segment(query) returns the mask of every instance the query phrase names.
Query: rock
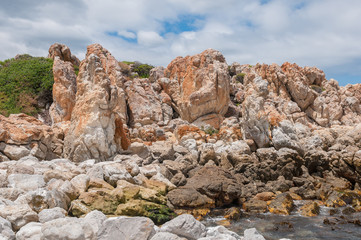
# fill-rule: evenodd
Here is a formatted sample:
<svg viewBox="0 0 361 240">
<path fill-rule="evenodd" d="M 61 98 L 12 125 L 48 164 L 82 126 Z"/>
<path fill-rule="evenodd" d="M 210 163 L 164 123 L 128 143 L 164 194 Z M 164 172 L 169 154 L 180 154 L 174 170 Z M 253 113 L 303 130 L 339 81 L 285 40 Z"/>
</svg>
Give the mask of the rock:
<svg viewBox="0 0 361 240">
<path fill-rule="evenodd" d="M 170 142 L 164 142 L 160 141 L 152 144 L 149 148 L 153 159 L 157 160 L 161 162 L 164 160 L 173 160 L 174 158 L 174 154 L 175 152 L 173 148 L 173 144 Z"/>
<path fill-rule="evenodd" d="M 9 149 L 14 148 L 10 153 L 17 160 L 22 157 L 31 154 L 40 159 L 52 159 L 62 154 L 63 149 L 62 138 L 64 137 L 63 130 L 57 127 L 50 127 L 39 120 L 35 118 L 22 113 L 18 114 L 12 114 L 7 118 L 1 115 L 0 116 L 0 152 L 3 152 L 5 148 Z"/>
<path fill-rule="evenodd" d="M 97 240 L 119 239 L 140 240 L 146 240 L 151 239 L 155 232 L 154 228 L 154 224 L 149 218 L 141 217 L 118 217 L 114 218 L 110 218 L 105 221 L 100 229 L 98 233 Z"/>
<path fill-rule="evenodd" d="M 255 213 L 265 213 L 267 210 L 267 202 L 262 200 L 252 199 L 251 199 L 243 204 L 243 208 L 246 212 Z"/>
<path fill-rule="evenodd" d="M 293 200 L 289 193 L 284 193 L 277 195 L 275 199 L 271 201 L 270 205 L 268 207 L 269 211 L 272 213 L 278 214 L 289 215 L 293 208 L 294 207 Z"/>
<path fill-rule="evenodd" d="M 320 211 L 320 207 L 318 203 L 316 202 L 309 202 L 307 203 L 301 207 L 300 211 L 302 216 L 309 217 L 315 216 L 319 215 Z"/>
<path fill-rule="evenodd" d="M 272 192 L 264 192 L 260 193 L 256 194 L 257 195 L 253 198 L 255 199 L 265 201 L 273 200 L 274 199 L 276 195 Z"/>
<path fill-rule="evenodd" d="M 159 79 L 164 77 L 164 72 L 165 68 L 161 66 L 157 66 L 159 67 L 154 67 L 154 68 L 150 70 L 149 75 L 149 79 L 151 83 L 153 83 L 155 82 Z"/>
<path fill-rule="evenodd" d="M 258 232 L 256 228 L 252 228 L 250 229 L 246 229 L 244 232 L 244 239 L 242 240 L 265 240 L 265 238 Z"/>
<path fill-rule="evenodd" d="M 89 213 L 83 218 L 84 222 L 90 226 L 95 234 L 96 236 L 99 231 L 105 220 L 106 222 L 107 218 L 101 211 L 95 210 Z"/>
<path fill-rule="evenodd" d="M 3 152 L 9 159 L 14 160 L 18 160 L 21 158 L 26 156 L 30 154 L 30 150 L 23 146 L 9 145 L 5 145 L 2 150 Z"/>
<path fill-rule="evenodd" d="M 86 57 L 81 64 L 77 80 L 77 86 L 76 103 L 73 110 L 70 127 L 69 131 L 64 140 L 64 156 L 76 162 L 80 162 L 89 159 L 97 159 L 103 161 L 107 160 L 113 156 L 122 149 L 128 149 L 129 143 L 123 125 L 126 121 L 126 108 L 124 91 L 121 88 L 123 84 L 119 67 L 113 56 L 105 49 L 98 44 L 89 45 Z"/>
<path fill-rule="evenodd" d="M 238 220 L 241 216 L 242 213 L 240 208 L 236 207 L 232 207 L 226 210 L 228 211 L 225 212 L 225 216 L 223 216 L 227 219 L 234 220 Z"/>
<path fill-rule="evenodd" d="M 180 237 L 175 234 L 166 232 L 159 232 L 155 234 L 150 240 L 187 240 L 186 238 Z"/>
<path fill-rule="evenodd" d="M 8 183 L 9 181 L 8 187 L 12 188 L 16 188 L 20 189 L 24 191 L 30 191 L 35 190 L 39 188 L 41 188 L 45 186 L 45 182 L 43 176 L 41 175 L 18 174 L 17 174 L 12 174 L 8 176 Z"/>
<path fill-rule="evenodd" d="M 22 227 L 28 223 L 30 222 L 34 222 L 38 221 L 38 216 L 27 204 L 23 204 L 21 205 L 12 205 L 10 206 L 0 205 L 0 215 L 1 217 L 6 219 L 7 220 L 12 224 L 12 228 L 16 231 L 17 231 Z"/>
<path fill-rule="evenodd" d="M 241 192 L 241 188 L 234 177 L 227 171 L 215 166 L 206 166 L 197 171 L 195 175 L 187 180 L 187 184 L 181 189 L 187 189 L 192 188 L 205 195 L 209 198 L 215 201 L 216 206 L 221 206 L 225 205 L 230 204 L 237 199 Z M 169 195 L 172 196 L 173 194 Z"/>
<path fill-rule="evenodd" d="M 215 207 L 215 201 L 207 196 L 200 193 L 196 190 L 194 188 L 180 187 L 170 191 L 167 195 L 167 197 L 170 202 L 174 207 L 179 208 L 211 208 Z"/>
<path fill-rule="evenodd" d="M 59 207 L 54 207 L 56 208 L 46 209 L 42 210 L 38 215 L 39 217 L 39 221 L 40 223 L 44 223 L 55 219 L 61 218 L 65 218 L 67 214 L 67 212 L 63 209 Z"/>
<path fill-rule="evenodd" d="M 89 176 L 85 175 L 86 174 L 81 174 L 76 176 L 70 180 L 71 185 L 73 185 L 77 192 L 80 194 L 87 191 L 87 190 L 89 186 L 90 179 Z"/>
<path fill-rule="evenodd" d="M 128 103 L 130 111 L 130 116 L 131 125 L 138 123 L 145 125 L 156 123 L 164 120 L 161 101 L 158 95 L 154 92 L 152 88 L 151 83 L 147 78 L 141 79 L 136 78 L 132 80 L 125 83 L 125 91 L 127 95 L 128 99 Z"/>
<path fill-rule="evenodd" d="M 150 156 L 150 152 L 148 146 L 143 143 L 135 142 L 133 144 L 132 142 L 128 149 L 128 151 L 139 156 L 140 158 L 145 159 L 149 157 Z"/>
<path fill-rule="evenodd" d="M 56 56 L 54 59 L 53 68 L 54 81 L 53 90 L 53 103 L 50 108 L 49 111 L 52 121 L 52 123 L 56 123 L 64 121 L 70 121 L 73 108 L 75 104 L 76 90 L 76 76 L 72 62 L 64 61 L 60 57 Z"/>
<path fill-rule="evenodd" d="M 279 126 L 273 129 L 272 132 L 272 142 L 275 148 L 278 150 L 282 148 L 288 148 L 296 150 L 299 154 L 303 155 L 303 150 L 299 143 L 300 141 L 297 136 L 294 127 L 291 123 L 291 122 L 287 120 L 282 120 L 284 121 L 279 122 Z"/>
<path fill-rule="evenodd" d="M 48 58 L 52 58 L 53 60 L 57 57 L 59 57 L 62 61 L 66 61 L 70 62 L 74 65 L 79 66 L 80 64 L 80 62 L 78 58 L 74 55 L 72 55 L 70 50 L 69 47 L 63 44 L 57 43 L 53 43 L 55 44 L 51 45 L 48 52 L 49 52 Z"/>
<path fill-rule="evenodd" d="M 42 223 L 32 222 L 30 222 L 21 228 L 16 234 L 16 239 L 19 240 L 37 240 L 42 239 L 43 234 L 42 233 L 41 231 L 42 227 Z"/>
<path fill-rule="evenodd" d="M 175 109 L 179 114 L 182 119 L 190 122 L 194 122 L 199 118 L 207 116 L 208 117 L 202 121 L 218 128 L 223 116 L 227 111 L 229 102 L 229 80 L 228 67 L 222 54 L 216 50 L 208 49 L 200 54 L 192 56 L 188 56 L 184 58 L 178 57 L 169 64 L 165 71 L 165 78 L 159 79 L 160 84 L 164 90 L 173 100 Z"/>
<path fill-rule="evenodd" d="M 0 188 L 0 198 L 2 199 L 6 199 L 11 201 L 15 201 L 19 196 L 20 195 L 24 193 L 24 191 L 20 189 L 16 188 Z"/>
<path fill-rule="evenodd" d="M 5 240 L 6 239 L 13 240 L 15 239 L 15 234 L 12 229 L 11 223 L 7 220 L 4 218 L 0 217 L 0 236 L 3 236 Z"/>
<path fill-rule="evenodd" d="M 191 215 L 187 214 L 183 214 L 164 224 L 162 226 L 160 229 L 161 232 L 169 232 L 188 239 L 195 240 L 199 238 L 207 236 L 206 235 L 206 228 L 203 224 L 199 222 Z"/>
<path fill-rule="evenodd" d="M 237 234 L 236 233 L 229 230 L 223 226 L 217 226 L 215 227 L 211 227 L 207 229 L 207 237 L 205 238 L 199 238 L 202 239 L 212 239 L 217 240 L 215 239 L 226 240 L 237 240 L 242 238 Z"/>
<path fill-rule="evenodd" d="M 42 226 L 41 230 L 43 234 L 43 239 L 55 240 L 58 239 L 71 240 L 88 239 L 93 240 L 97 239 L 96 237 L 96 233 L 94 233 L 90 225 L 86 223 L 81 219 L 70 217 L 62 218 L 55 219 L 51 221 L 45 222 Z"/>
<path fill-rule="evenodd" d="M 108 163 L 103 166 L 104 176 L 104 178 L 107 182 L 113 186 L 116 186 L 117 181 L 121 180 L 125 180 L 129 182 L 134 182 L 133 178 L 132 177 L 127 170 L 122 164 L 118 163 Z"/>
<path fill-rule="evenodd" d="M 92 210 L 98 210 L 104 213 L 105 214 L 114 214 L 119 204 L 125 202 L 125 197 L 122 191 L 119 189 L 110 190 L 106 189 L 93 189 L 88 192 L 81 193 L 77 201 L 79 201 L 83 204 L 88 208 Z M 76 212 L 72 211 L 74 216 L 80 216 Z"/>
</svg>

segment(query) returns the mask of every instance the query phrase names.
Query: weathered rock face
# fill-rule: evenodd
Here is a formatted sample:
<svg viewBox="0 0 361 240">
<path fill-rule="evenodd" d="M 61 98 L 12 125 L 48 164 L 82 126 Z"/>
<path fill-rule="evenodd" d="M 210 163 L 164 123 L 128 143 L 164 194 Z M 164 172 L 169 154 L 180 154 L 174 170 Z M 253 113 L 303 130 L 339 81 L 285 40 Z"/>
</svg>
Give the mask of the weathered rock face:
<svg viewBox="0 0 361 240">
<path fill-rule="evenodd" d="M 190 122 L 194 122 L 198 119 L 201 123 L 206 122 L 218 128 L 223 116 L 228 111 L 229 97 L 229 80 L 228 67 L 222 54 L 216 50 L 208 49 L 200 54 L 192 56 L 188 56 L 184 58 L 178 57 L 169 64 L 165 71 L 165 78 L 160 78 L 160 84 L 164 90 L 172 99 L 175 110 L 179 113 L 181 118 Z"/>
<path fill-rule="evenodd" d="M 77 80 L 77 86 L 76 103 L 74 107 L 69 131 L 65 138 L 64 147 L 64 155 L 72 160 L 77 162 L 92 158 L 104 161 L 112 157 L 121 149 L 127 148 L 128 144 L 123 126 L 123 120 L 125 117 L 125 112 L 126 106 L 123 91 L 118 85 L 123 85 L 118 81 L 117 68 L 112 60 L 116 61 L 107 50 L 103 48 L 98 44 L 89 45 L 85 60 L 81 64 L 79 74 Z"/>
<path fill-rule="evenodd" d="M 74 71 L 74 68 L 70 62 L 65 61 L 61 60 L 59 56 L 55 56 L 54 60 L 53 69 L 54 80 L 53 91 L 53 103 L 49 111 L 50 111 L 51 118 L 53 123 L 56 123 L 64 121 L 69 121 L 71 118 L 71 114 L 75 104 L 76 90 L 76 75 Z"/>
<path fill-rule="evenodd" d="M 151 85 L 151 82 L 146 78 L 142 79 L 136 79 L 126 82 L 125 86 L 125 90 L 128 98 L 128 103 L 130 111 L 130 121 L 131 125 L 138 123 L 145 125 L 154 123 L 158 123 L 164 119 L 163 115 L 162 104 L 161 100 L 158 94 L 156 94 Z"/>
<path fill-rule="evenodd" d="M 41 159 L 53 159 L 62 154 L 63 148 L 62 144 L 64 136 L 63 131 L 56 127 L 51 128 L 36 118 L 23 114 L 12 114 L 7 118 L 1 115 L 0 116 L 0 156 L 5 156 L 11 160 L 17 160 L 30 154 Z"/>
<path fill-rule="evenodd" d="M 79 66 L 80 64 L 80 62 L 78 58 L 74 55 L 72 55 L 70 49 L 66 45 L 58 43 L 54 43 L 56 44 L 51 45 L 49 49 L 49 53 L 48 57 L 54 59 L 56 58 L 54 57 L 59 57 L 61 61 L 66 61 L 70 62 L 74 65 Z"/>
</svg>

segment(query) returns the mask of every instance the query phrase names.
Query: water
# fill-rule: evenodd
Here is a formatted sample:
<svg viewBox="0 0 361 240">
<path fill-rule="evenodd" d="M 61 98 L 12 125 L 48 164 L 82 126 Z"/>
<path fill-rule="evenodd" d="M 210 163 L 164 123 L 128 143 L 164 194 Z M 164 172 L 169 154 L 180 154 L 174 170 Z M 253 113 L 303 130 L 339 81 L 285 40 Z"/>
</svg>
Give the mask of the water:
<svg viewBox="0 0 361 240">
<path fill-rule="evenodd" d="M 325 207 L 321 207 L 320 215 L 315 217 L 304 217 L 298 214 L 298 208 L 288 216 L 282 216 L 269 213 L 252 215 L 248 217 L 241 217 L 241 219 L 237 221 L 231 222 L 231 225 L 226 227 L 242 236 L 245 229 L 256 227 L 255 228 L 268 240 L 274 240 L 284 238 L 295 240 L 345 240 L 361 240 L 361 227 L 360 223 L 361 219 L 361 213 L 355 213 L 348 215 L 343 215 L 342 212 L 343 208 L 337 209 L 338 213 L 330 216 L 330 208 Z M 225 218 L 219 217 L 208 217 L 203 221 L 206 226 L 214 226 L 219 224 Z M 302 205 L 303 201 L 296 201 L 296 207 Z M 325 224 L 324 219 L 329 219 L 330 224 Z"/>
</svg>

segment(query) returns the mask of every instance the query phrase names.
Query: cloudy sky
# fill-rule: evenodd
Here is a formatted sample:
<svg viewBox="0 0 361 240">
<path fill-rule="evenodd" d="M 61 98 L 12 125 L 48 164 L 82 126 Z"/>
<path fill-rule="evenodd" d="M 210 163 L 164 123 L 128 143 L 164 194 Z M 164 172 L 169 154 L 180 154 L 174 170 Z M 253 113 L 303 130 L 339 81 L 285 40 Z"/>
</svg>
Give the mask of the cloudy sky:
<svg viewBox="0 0 361 240">
<path fill-rule="evenodd" d="M 19 53 L 28 53 L 35 56 L 46 56 L 49 46 L 53 43 L 58 42 L 66 44 L 80 59 L 84 58 L 86 46 L 92 43 L 100 43 L 106 48 L 119 60 L 136 60 L 154 65 L 167 66 L 169 62 L 177 56 L 184 56 L 198 53 L 208 48 L 213 48 L 222 52 L 230 65 L 234 61 L 242 64 L 271 63 L 295 62 L 302 66 L 316 66 L 324 70 L 328 79 L 335 78 L 343 85 L 350 83 L 361 83 L 361 0 L 206 0 L 59 0 L 0 0 L 0 61 L 12 57 Z"/>
</svg>

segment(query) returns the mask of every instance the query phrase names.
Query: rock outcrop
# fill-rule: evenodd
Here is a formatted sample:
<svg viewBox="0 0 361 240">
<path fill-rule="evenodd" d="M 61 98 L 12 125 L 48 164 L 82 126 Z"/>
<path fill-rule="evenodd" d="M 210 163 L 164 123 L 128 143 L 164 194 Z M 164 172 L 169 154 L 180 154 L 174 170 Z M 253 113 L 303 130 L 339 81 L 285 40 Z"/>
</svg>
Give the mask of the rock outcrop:
<svg viewBox="0 0 361 240">
<path fill-rule="evenodd" d="M 173 60 L 168 66 L 165 71 L 165 78 L 159 78 L 160 84 L 164 90 L 171 98 L 173 102 L 173 108 L 177 111 L 181 118 L 190 122 L 199 122 L 199 124 L 208 123 L 218 128 L 223 119 L 223 115 L 227 112 L 229 101 L 229 79 L 228 68 L 225 59 L 221 53 L 211 49 L 209 49 L 200 54 L 183 58 L 179 57 Z"/>
<path fill-rule="evenodd" d="M 122 86 L 121 79 L 118 78 L 120 73 L 115 60 L 109 52 L 98 44 L 89 45 L 85 60 L 81 62 L 77 83 L 76 103 L 73 110 L 69 132 L 66 136 L 64 141 L 64 156 L 65 156 L 77 162 L 93 158 L 103 161 L 110 159 L 120 150 L 128 148 L 128 142 L 123 125 L 125 116 L 125 111 L 126 107 L 123 89 L 118 86 Z"/>
<path fill-rule="evenodd" d="M 71 62 L 61 60 L 58 56 L 54 56 L 53 71 L 54 78 L 53 93 L 53 103 L 50 108 L 50 115 L 53 123 L 68 121 L 71 119 L 71 114 L 73 110 L 75 104 L 76 90 L 76 75 L 73 66 Z"/>
<path fill-rule="evenodd" d="M 59 56 L 60 60 L 70 62 L 74 65 L 78 66 L 80 65 L 80 61 L 79 60 L 75 55 L 71 54 L 69 47 L 63 44 L 58 43 L 54 43 L 56 44 L 51 45 L 49 49 L 49 53 L 48 57 L 54 59 Z"/>
</svg>

